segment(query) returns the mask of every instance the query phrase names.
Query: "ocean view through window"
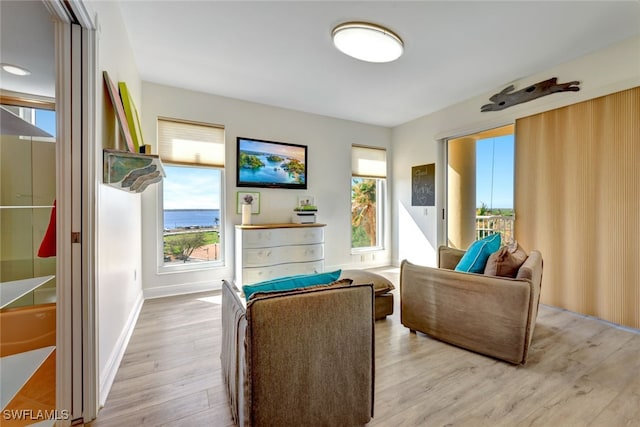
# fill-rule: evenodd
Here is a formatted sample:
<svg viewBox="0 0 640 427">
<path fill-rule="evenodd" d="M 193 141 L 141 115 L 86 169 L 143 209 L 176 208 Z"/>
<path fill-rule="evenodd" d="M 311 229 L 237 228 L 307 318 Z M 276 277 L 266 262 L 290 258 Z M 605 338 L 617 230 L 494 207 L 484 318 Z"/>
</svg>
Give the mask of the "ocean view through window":
<svg viewBox="0 0 640 427">
<path fill-rule="evenodd" d="M 219 226 L 220 218 L 220 209 L 164 209 L 164 220 L 165 228 L 170 229 L 177 229 L 182 228 L 186 229 L 205 228 L 211 228 Z"/>
<path fill-rule="evenodd" d="M 163 183 L 163 198 L 164 202 L 163 217 L 163 247 L 164 265 L 170 265 L 216 261 L 220 259 L 220 227 L 221 223 L 220 198 L 221 171 L 219 169 L 165 165 L 166 178 Z"/>
<path fill-rule="evenodd" d="M 161 184 L 162 190 L 162 229 L 162 267 L 183 269 L 208 267 L 222 262 L 221 242 L 223 238 L 222 186 L 224 170 L 224 127 L 216 125 L 158 118 L 158 138 L 159 154 L 163 162 L 166 175 Z"/>
</svg>

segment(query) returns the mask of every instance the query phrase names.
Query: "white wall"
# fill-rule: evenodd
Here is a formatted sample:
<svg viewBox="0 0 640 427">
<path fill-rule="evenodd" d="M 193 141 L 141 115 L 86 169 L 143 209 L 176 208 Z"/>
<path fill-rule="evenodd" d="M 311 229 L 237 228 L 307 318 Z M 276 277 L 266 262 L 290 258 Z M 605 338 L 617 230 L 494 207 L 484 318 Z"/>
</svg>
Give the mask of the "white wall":
<svg viewBox="0 0 640 427">
<path fill-rule="evenodd" d="M 233 241 L 234 225 L 241 223 L 241 217 L 236 212 L 236 191 L 246 191 L 235 186 L 236 151 L 236 137 L 241 136 L 306 145 L 308 146 L 308 190 L 256 189 L 261 195 L 261 213 L 253 218 L 253 223 L 275 223 L 290 222 L 291 213 L 300 195 L 314 196 L 319 209 L 317 221 L 325 224 L 325 270 L 376 265 L 388 265 L 390 261 L 390 229 L 386 230 L 386 250 L 375 254 L 367 254 L 363 263 L 360 256 L 352 256 L 350 248 L 350 202 L 351 146 L 355 144 L 390 148 L 391 129 L 310 114 L 144 82 L 142 88 L 142 129 L 146 143 L 153 144 L 153 152 L 157 154 L 156 139 L 156 117 L 168 117 L 224 125 L 226 138 L 226 176 L 223 215 L 225 239 L 224 254 L 227 265 L 223 268 L 185 273 L 158 273 L 157 265 L 161 248 L 158 233 L 161 227 L 157 202 L 160 185 L 143 193 L 143 271 L 145 296 L 158 296 L 220 287 L 222 278 L 233 279 Z"/>
<path fill-rule="evenodd" d="M 140 106 L 141 83 L 117 2 L 85 2 L 89 10 L 97 14 L 98 34 L 98 75 L 96 80 L 99 84 L 96 103 L 96 175 L 100 182 L 97 192 L 97 268 L 98 334 L 99 403 L 103 405 L 106 398 L 143 301 L 141 274 L 141 195 L 131 194 L 101 184 L 102 176 L 102 148 L 122 148 L 112 105 L 103 83 L 102 72 L 106 70 L 114 83 L 125 81 L 135 102 Z"/>
<path fill-rule="evenodd" d="M 162 116 L 220 124 L 226 127 L 227 165 L 224 202 L 226 243 L 224 249 L 227 266 L 221 269 L 177 274 L 159 274 L 157 268 L 159 250 L 157 196 L 159 186 L 154 185 L 140 196 L 99 185 L 96 202 L 97 208 L 98 343 L 99 347 L 100 402 L 104 402 L 141 305 L 144 294 L 155 296 L 220 287 L 220 279 L 233 277 L 233 224 L 240 224 L 240 216 L 235 213 L 235 137 L 244 136 L 309 145 L 309 187 L 308 191 L 261 189 L 261 214 L 254 218 L 259 223 L 288 222 L 299 195 L 314 195 L 319 206 L 318 222 L 326 223 L 326 269 L 384 265 L 391 261 L 397 265 L 403 258 L 429 265 L 435 265 L 435 250 L 441 238 L 442 180 L 441 147 L 435 142 L 440 138 L 456 136 L 513 122 L 517 118 L 640 85 L 640 38 L 629 40 L 613 47 L 503 86 L 485 94 L 397 127 L 393 130 L 153 84 L 141 82 L 116 2 L 88 2 L 87 7 L 97 14 L 99 28 L 98 71 L 107 70 L 114 81 L 125 81 L 142 116 L 144 141 L 155 146 L 157 117 Z M 389 148 L 389 185 L 391 224 L 385 235 L 386 251 L 362 263 L 350 253 L 350 148 L 353 143 Z M 514 83 L 517 89 L 554 76 L 561 81 L 581 80 L 581 91 L 556 94 L 497 112 L 480 113 L 480 106 L 486 103 L 489 97 L 509 84 Z M 410 207 L 410 166 L 435 162 L 439 189 L 435 208 Z M 116 124 L 108 96 L 104 89 L 97 92 L 97 176 L 102 177 L 101 147 L 122 147 L 117 140 Z"/>
<path fill-rule="evenodd" d="M 512 123 L 519 118 L 601 96 L 640 85 L 640 38 L 636 37 L 546 71 L 512 82 L 508 82 L 492 91 L 394 128 L 392 133 L 393 149 L 392 163 L 393 225 L 392 232 L 393 262 L 397 265 L 405 258 L 413 262 L 432 266 L 436 265 L 436 250 L 439 244 L 444 242 L 442 214 L 444 185 L 443 181 L 446 165 L 441 162 L 442 144 L 437 142 L 443 138 L 459 136 Z M 489 97 L 511 84 L 518 90 L 551 77 L 557 77 L 559 82 L 580 81 L 580 91 L 554 94 L 496 112 L 480 112 L 480 107 L 489 102 Z M 436 163 L 437 196 L 436 207 L 428 208 L 426 216 L 424 207 L 412 207 L 410 195 L 410 167 L 429 163 Z"/>
</svg>

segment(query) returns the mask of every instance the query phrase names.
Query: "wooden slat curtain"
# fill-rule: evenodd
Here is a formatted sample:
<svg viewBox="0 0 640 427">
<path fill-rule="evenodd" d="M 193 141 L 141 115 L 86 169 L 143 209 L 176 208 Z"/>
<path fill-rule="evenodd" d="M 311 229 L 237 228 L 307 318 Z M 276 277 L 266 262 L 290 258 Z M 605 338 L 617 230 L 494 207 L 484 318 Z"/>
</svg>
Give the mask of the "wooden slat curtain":
<svg viewBox="0 0 640 427">
<path fill-rule="evenodd" d="M 516 120 L 515 210 L 517 214 L 516 235 L 523 248 L 541 250 L 544 260 L 544 271 L 541 302 L 635 328 L 640 327 L 640 86 L 628 90 Z"/>
</svg>

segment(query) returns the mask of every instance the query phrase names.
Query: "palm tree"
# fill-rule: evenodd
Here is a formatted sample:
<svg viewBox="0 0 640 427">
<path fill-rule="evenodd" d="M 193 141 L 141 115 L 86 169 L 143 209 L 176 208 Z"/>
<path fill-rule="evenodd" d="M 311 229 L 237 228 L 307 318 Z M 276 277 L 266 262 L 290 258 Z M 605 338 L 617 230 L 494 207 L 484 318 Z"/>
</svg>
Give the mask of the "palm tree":
<svg viewBox="0 0 640 427">
<path fill-rule="evenodd" d="M 352 227 L 357 228 L 362 228 L 369 240 L 369 246 L 374 246 L 377 240 L 376 237 L 376 179 L 370 179 L 354 178 L 352 182 L 352 206 L 351 217 Z"/>
</svg>

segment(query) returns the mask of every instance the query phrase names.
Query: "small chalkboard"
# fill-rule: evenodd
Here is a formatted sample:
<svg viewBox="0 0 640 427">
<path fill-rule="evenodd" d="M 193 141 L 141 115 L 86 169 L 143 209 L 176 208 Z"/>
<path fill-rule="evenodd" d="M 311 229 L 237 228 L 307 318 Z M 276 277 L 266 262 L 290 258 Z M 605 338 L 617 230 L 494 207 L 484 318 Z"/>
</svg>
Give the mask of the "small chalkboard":
<svg viewBox="0 0 640 427">
<path fill-rule="evenodd" d="M 412 206 L 435 206 L 435 163 L 412 167 L 412 181 L 411 202 Z"/>
</svg>

